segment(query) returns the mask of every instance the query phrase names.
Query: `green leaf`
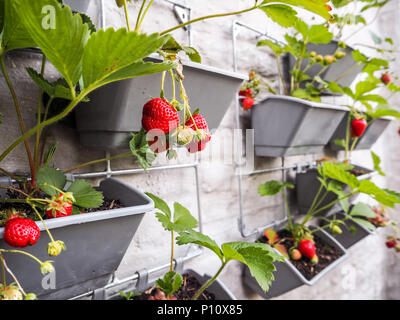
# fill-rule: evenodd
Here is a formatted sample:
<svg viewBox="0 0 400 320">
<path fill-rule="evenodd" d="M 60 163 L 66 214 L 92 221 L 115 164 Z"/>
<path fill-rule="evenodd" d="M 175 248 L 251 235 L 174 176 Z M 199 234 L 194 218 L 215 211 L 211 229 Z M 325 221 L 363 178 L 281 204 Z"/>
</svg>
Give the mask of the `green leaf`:
<svg viewBox="0 0 400 320">
<path fill-rule="evenodd" d="M 147 35 L 134 32 L 129 32 L 125 29 L 120 29 L 116 31 L 110 28 L 105 31 L 101 29 L 91 35 L 84 50 L 83 61 L 83 79 L 85 88 L 95 88 L 109 82 L 119 80 L 120 76 L 116 77 L 111 75 L 124 70 L 123 74 L 126 76 L 128 67 L 129 73 L 133 71 L 131 67 L 135 63 L 160 49 L 169 38 L 169 35 L 161 36 L 157 34 Z"/>
<path fill-rule="evenodd" d="M 183 49 L 184 51 L 191 61 L 198 63 L 201 63 L 201 58 L 200 54 L 195 48 L 191 47 L 183 47 Z"/>
<path fill-rule="evenodd" d="M 183 282 L 183 279 L 181 275 L 173 271 L 169 272 L 164 275 L 163 279 L 158 279 L 155 284 L 160 289 L 168 296 L 172 294 L 178 290 L 181 286 Z"/>
<path fill-rule="evenodd" d="M 277 1 L 273 0 L 264 0 L 261 4 L 261 6 L 266 6 L 270 4 L 270 3 L 274 3 L 278 2 L 284 4 L 290 5 L 304 9 L 310 11 L 319 15 L 326 19 L 330 19 L 331 15 L 329 12 L 329 9 L 327 5 L 325 0 L 281 0 Z"/>
<path fill-rule="evenodd" d="M 292 184 L 288 183 L 282 183 L 278 181 L 272 180 L 258 186 L 258 193 L 262 196 L 271 196 L 276 194 L 280 192 L 285 187 L 287 187 L 293 189 L 294 187 Z"/>
<path fill-rule="evenodd" d="M 324 162 L 322 168 L 323 176 L 326 177 L 336 180 L 343 183 L 347 185 L 353 190 L 357 188 L 360 184 L 360 183 L 356 176 L 348 172 L 341 166 L 335 163 L 328 162 Z"/>
<path fill-rule="evenodd" d="M 337 8 L 340 8 L 344 6 L 348 5 L 348 4 L 353 2 L 353 0 L 332 0 L 332 4 Z"/>
<path fill-rule="evenodd" d="M 367 218 L 375 218 L 376 216 L 376 214 L 367 204 L 363 203 L 357 203 L 352 209 L 350 213 L 351 216 L 359 216 Z"/>
<path fill-rule="evenodd" d="M 153 200 L 155 205 L 155 208 L 162 211 L 167 217 L 170 221 L 172 215 L 169 207 L 165 201 L 158 197 L 153 194 L 149 193 L 146 192 L 145 194 Z"/>
<path fill-rule="evenodd" d="M 375 231 L 376 229 L 376 228 L 373 224 L 366 220 L 361 218 L 352 218 L 352 222 L 353 221 L 366 228 L 372 231 Z"/>
<path fill-rule="evenodd" d="M 187 230 L 189 231 L 184 231 L 179 233 L 179 235 L 176 239 L 177 244 L 179 245 L 192 244 L 196 244 L 204 247 L 209 249 L 215 253 L 220 259 L 223 263 L 223 255 L 221 250 L 214 240 L 213 240 L 207 236 L 193 230 Z"/>
<path fill-rule="evenodd" d="M 277 254 L 273 250 L 269 245 L 260 243 L 233 242 L 224 244 L 222 247 L 226 260 L 236 260 L 241 262 L 248 266 L 251 274 L 256 280 L 262 289 L 267 292 L 274 278 L 273 273 L 276 269 L 273 262 L 278 261 L 283 262 L 284 258 Z"/>
<path fill-rule="evenodd" d="M 273 51 L 276 56 L 279 56 L 287 51 L 285 47 L 274 41 L 270 40 L 262 40 L 257 43 L 257 46 L 267 46 Z"/>
<path fill-rule="evenodd" d="M 50 196 L 53 196 L 59 194 L 59 192 L 53 188 L 46 186 L 46 184 L 57 188 L 61 190 L 65 187 L 67 180 L 65 174 L 61 171 L 55 168 L 47 166 L 44 166 L 39 169 L 37 173 L 36 180 L 37 185 L 41 188 L 43 192 L 44 192 Z"/>
<path fill-rule="evenodd" d="M 353 57 L 355 61 L 360 63 L 363 64 L 364 64 L 368 62 L 368 58 L 364 55 L 358 50 L 354 50 L 352 53 Z"/>
<path fill-rule="evenodd" d="M 45 167 L 49 165 L 56 151 L 58 146 L 58 142 L 56 142 L 50 146 L 45 154 L 43 164 Z"/>
<path fill-rule="evenodd" d="M 381 176 L 385 176 L 385 174 L 382 170 L 380 164 L 381 164 L 381 160 L 379 156 L 372 151 L 371 150 L 371 155 L 373 160 L 374 166 L 374 170 L 378 172 Z"/>
<path fill-rule="evenodd" d="M 145 170 L 151 166 L 157 155 L 150 149 L 146 136 L 146 133 L 143 128 L 139 133 L 135 134 L 132 134 L 132 138 L 129 144 L 130 145 L 130 149 L 133 155 L 136 156 L 140 164 Z"/>
<path fill-rule="evenodd" d="M 370 94 L 368 95 L 364 95 L 358 98 L 358 100 L 363 101 L 367 101 L 376 102 L 382 104 L 387 104 L 387 100 L 382 97 L 382 96 L 374 94 Z"/>
<path fill-rule="evenodd" d="M 191 215 L 190 211 L 178 203 L 176 201 L 174 204 L 174 231 L 180 232 L 192 229 L 197 227 L 198 225 L 198 221 Z"/>
<path fill-rule="evenodd" d="M 330 42 L 333 38 L 333 33 L 329 32 L 329 28 L 324 25 L 312 25 L 309 31 L 308 38 L 308 42 L 320 44 L 325 44 Z"/>
<path fill-rule="evenodd" d="M 10 51 L 16 49 L 32 47 L 36 46 L 34 41 L 29 34 L 27 30 L 21 20 L 16 10 L 13 6 L 11 0 L 2 0 L 1 3 L 2 18 L 0 31 L 3 31 L 0 37 L 2 41 L 1 46 L 4 50 L 4 52 Z"/>
<path fill-rule="evenodd" d="M 175 272 L 175 271 L 170 272 L 166 273 L 162 279 L 158 279 L 155 284 L 160 289 L 164 292 L 166 296 L 168 296 L 174 293 L 180 288 L 183 283 L 183 278 L 180 274 Z"/>
<path fill-rule="evenodd" d="M 89 182 L 82 180 L 75 180 L 70 186 L 67 191 L 72 192 L 75 199 L 74 205 L 84 208 L 96 208 L 100 207 L 103 203 L 103 195 L 101 191 L 97 191 L 93 188 Z"/>
<path fill-rule="evenodd" d="M 373 81 L 371 81 L 365 80 L 367 81 L 362 81 L 357 83 L 356 88 L 355 95 L 355 99 L 358 100 L 362 97 L 361 96 L 377 88 L 377 82 Z"/>
<path fill-rule="evenodd" d="M 396 203 L 400 203 L 399 198 L 395 195 L 382 189 L 381 189 L 372 182 L 369 180 L 362 180 L 363 181 L 360 181 L 359 189 L 358 187 L 359 192 L 366 194 L 372 197 L 377 201 L 382 204 L 393 208 Z"/>
<path fill-rule="evenodd" d="M 20 18 L 23 22 L 31 37 L 44 53 L 49 61 L 54 65 L 67 82 L 72 91 L 82 74 L 82 59 L 85 45 L 89 37 L 89 32 L 88 25 L 83 23 L 79 14 L 73 15 L 71 9 L 67 6 L 63 7 L 55 0 L 42 0 L 38 1 L 24 0 L 13 0 L 14 6 L 18 12 Z M 50 10 L 43 13 L 42 10 L 47 8 Z"/>
<path fill-rule="evenodd" d="M 373 110 L 369 112 L 368 111 L 368 116 L 369 116 L 373 119 L 377 119 L 383 117 L 390 116 L 398 118 L 400 118 L 400 112 L 395 109 L 394 109 L 387 105 L 381 104 L 380 104 Z"/>
<path fill-rule="evenodd" d="M 264 6 L 266 7 L 261 7 L 261 10 L 263 10 L 269 18 L 270 18 L 281 26 L 286 28 L 289 27 L 294 27 L 296 23 L 299 18 L 297 16 L 297 11 L 296 11 L 289 6 L 280 4 L 273 4 L 275 5 Z"/>
<path fill-rule="evenodd" d="M 74 99 L 73 98 L 70 89 L 66 87 L 61 84 L 60 85 L 61 81 L 57 81 L 53 83 L 51 83 L 47 80 L 40 74 L 32 68 L 28 68 L 26 69 L 29 75 L 36 84 L 41 90 L 47 94 L 52 98 L 60 98 L 70 100 Z"/>
</svg>

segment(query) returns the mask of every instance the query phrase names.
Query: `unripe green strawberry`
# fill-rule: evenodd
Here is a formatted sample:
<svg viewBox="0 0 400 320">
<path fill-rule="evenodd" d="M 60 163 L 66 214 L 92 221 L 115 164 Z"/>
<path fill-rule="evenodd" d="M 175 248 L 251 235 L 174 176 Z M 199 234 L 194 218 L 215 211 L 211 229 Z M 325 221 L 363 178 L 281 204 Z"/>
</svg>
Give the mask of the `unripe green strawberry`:
<svg viewBox="0 0 400 320">
<path fill-rule="evenodd" d="M 334 56 L 328 55 L 324 57 L 324 62 L 328 65 L 332 64 L 336 62 L 336 58 Z"/>
<path fill-rule="evenodd" d="M 296 261 L 301 259 L 302 257 L 302 256 L 301 252 L 297 249 L 292 249 L 294 250 L 291 250 L 290 254 L 292 259 Z"/>
<path fill-rule="evenodd" d="M 337 225 L 333 225 L 335 226 L 332 226 L 331 230 L 333 235 L 339 235 L 343 233 L 342 229 Z"/>
<path fill-rule="evenodd" d="M 345 47 L 346 49 L 346 44 L 345 43 L 341 41 L 341 42 L 338 43 L 338 45 L 339 47 L 344 49 Z"/>
<path fill-rule="evenodd" d="M 311 263 L 314 265 L 318 264 L 319 260 L 319 259 L 317 255 L 313 255 L 315 256 L 311 259 Z"/>
<path fill-rule="evenodd" d="M 341 59 L 346 56 L 346 53 L 341 51 L 339 51 L 335 53 L 335 57 L 338 59 Z"/>
<path fill-rule="evenodd" d="M 177 132 L 177 143 L 182 146 L 189 144 L 193 139 L 196 134 L 196 131 L 191 128 L 187 127 L 183 128 L 184 127 L 179 127 Z"/>
<path fill-rule="evenodd" d="M 325 58 L 321 55 L 317 55 L 316 58 L 316 59 L 318 62 L 322 62 L 324 59 Z"/>
<path fill-rule="evenodd" d="M 54 271 L 54 265 L 53 267 L 52 261 L 46 261 L 41 264 L 41 273 L 44 275 L 48 273 L 50 273 Z"/>
<path fill-rule="evenodd" d="M 116 0 L 116 3 L 118 7 L 123 7 L 124 5 L 124 0 Z"/>
<path fill-rule="evenodd" d="M 26 295 L 24 299 L 25 300 L 37 300 L 37 298 L 36 294 L 32 293 L 30 293 Z"/>
<path fill-rule="evenodd" d="M 318 54 L 314 51 L 310 52 L 310 54 L 311 57 L 316 57 L 317 55 Z"/>
<path fill-rule="evenodd" d="M 53 241 L 48 244 L 48 254 L 51 256 L 57 256 L 64 250 L 66 250 L 66 247 L 63 241 L 58 240 L 53 242 Z"/>
</svg>

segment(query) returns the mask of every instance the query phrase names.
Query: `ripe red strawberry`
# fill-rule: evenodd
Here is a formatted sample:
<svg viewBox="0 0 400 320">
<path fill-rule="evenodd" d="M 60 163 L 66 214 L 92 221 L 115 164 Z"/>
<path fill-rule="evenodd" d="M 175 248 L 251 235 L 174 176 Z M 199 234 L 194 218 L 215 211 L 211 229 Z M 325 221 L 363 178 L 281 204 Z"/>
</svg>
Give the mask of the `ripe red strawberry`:
<svg viewBox="0 0 400 320">
<path fill-rule="evenodd" d="M 311 259 L 315 256 L 316 252 L 316 250 L 314 242 L 312 240 L 302 239 L 299 244 L 298 248 L 302 255 L 310 259 Z"/>
<path fill-rule="evenodd" d="M 383 74 L 381 77 L 381 81 L 386 85 L 387 85 L 391 82 L 391 78 L 389 74 Z"/>
<path fill-rule="evenodd" d="M 194 153 L 202 151 L 205 149 L 206 145 L 211 139 L 211 135 L 209 131 L 207 123 L 205 119 L 202 115 L 198 114 L 194 115 L 193 116 L 193 120 L 189 118 L 189 122 L 188 120 L 185 125 L 190 128 L 196 131 L 196 128 L 203 131 L 206 137 L 199 141 L 195 138 L 190 143 L 185 146 L 188 150 L 190 153 Z"/>
<path fill-rule="evenodd" d="M 390 249 L 396 247 L 398 244 L 398 242 L 396 238 L 389 238 L 386 242 L 387 249 L 388 248 Z"/>
<path fill-rule="evenodd" d="M 367 122 L 363 119 L 353 119 L 351 122 L 351 129 L 352 137 L 361 137 L 364 133 L 367 127 Z"/>
<path fill-rule="evenodd" d="M 73 200 L 72 195 L 64 194 L 58 194 L 60 195 L 53 196 L 50 203 L 47 205 L 46 210 L 45 212 L 48 218 L 57 218 L 69 216 L 72 214 L 72 210 L 73 208 L 72 204 Z"/>
<path fill-rule="evenodd" d="M 162 153 L 170 149 L 168 138 L 162 130 L 158 129 L 155 129 L 153 130 L 147 134 L 146 138 L 148 142 L 150 149 L 155 153 Z"/>
<path fill-rule="evenodd" d="M 4 235 L 4 239 L 6 243 L 13 247 L 18 248 L 23 248 L 29 245 L 34 245 L 40 237 L 40 230 L 36 223 L 32 219 L 17 217 L 13 217 L 6 222 L 5 226 Z"/>
<path fill-rule="evenodd" d="M 151 100 L 144 105 L 143 110 L 142 125 L 145 131 L 148 132 L 154 129 L 160 129 L 166 134 L 176 128 L 179 124 L 179 116 L 177 111 L 165 100 L 160 98 L 156 98 Z"/>
<path fill-rule="evenodd" d="M 251 89 L 247 89 L 245 90 L 241 90 L 239 93 L 240 96 L 247 97 L 252 96 L 253 93 Z"/>
<path fill-rule="evenodd" d="M 242 102 L 243 108 L 246 110 L 250 109 L 254 104 L 254 98 L 250 97 L 246 97 Z"/>
</svg>

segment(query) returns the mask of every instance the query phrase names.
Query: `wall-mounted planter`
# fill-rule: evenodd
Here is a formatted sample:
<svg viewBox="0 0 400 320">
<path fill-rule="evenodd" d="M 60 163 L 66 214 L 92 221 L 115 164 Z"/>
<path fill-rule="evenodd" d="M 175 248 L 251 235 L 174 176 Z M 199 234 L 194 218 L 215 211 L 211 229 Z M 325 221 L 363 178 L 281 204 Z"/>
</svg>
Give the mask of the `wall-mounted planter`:
<svg viewBox="0 0 400 320">
<path fill-rule="evenodd" d="M 210 286 L 205 290 L 214 295 L 216 300 L 236 300 L 236 298 L 230 290 L 218 279 Z M 211 279 L 211 277 L 207 275 L 201 275 L 195 271 L 191 269 L 187 269 L 179 273 L 183 275 L 185 274 L 189 274 L 193 276 L 198 280 L 201 285 L 204 285 L 207 281 Z M 150 281 L 152 282 L 138 284 L 141 288 L 136 287 L 130 290 L 125 291 L 131 291 L 141 293 L 153 287 L 156 281 Z M 110 300 L 121 300 L 121 296 L 119 294 L 116 294 L 107 298 Z"/>
<path fill-rule="evenodd" d="M 90 0 L 65 0 L 62 2 L 66 5 L 70 6 L 72 10 L 76 12 L 85 13 L 87 10 L 90 3 Z"/>
<path fill-rule="evenodd" d="M 362 66 L 355 67 L 357 62 L 354 59 L 352 54 L 354 49 L 348 46 L 346 48 L 340 50 L 345 52 L 346 56 L 327 68 L 320 76 L 324 81 L 337 83 L 341 86 L 349 87 L 362 70 Z M 334 55 L 334 54 L 338 48 L 338 41 L 334 40 L 327 44 L 315 44 L 311 43 L 307 45 L 308 52 L 314 51 L 322 56 L 329 55 Z M 293 68 L 296 61 L 294 57 L 290 54 L 288 54 L 285 60 L 287 61 L 284 66 L 286 80 L 290 80 L 290 75 L 289 71 Z M 322 71 L 323 67 L 319 64 L 314 64 L 306 73 L 312 79 Z M 302 71 L 308 66 L 309 59 L 305 59 L 302 63 Z"/>
<path fill-rule="evenodd" d="M 141 129 L 142 109 L 144 104 L 152 97 L 160 96 L 161 73 L 156 75 L 144 76 L 112 83 L 94 91 L 89 97 L 91 102 L 81 104 L 76 111 L 76 120 L 81 142 L 86 147 L 108 150 L 127 149 L 131 132 L 136 132 Z M 210 130 L 217 128 L 234 98 L 246 76 L 191 62 L 184 62 L 184 69 L 185 79 L 184 84 L 190 99 L 189 103 L 194 110 L 199 108 L 201 113 L 206 119 Z M 167 75 L 164 89 L 167 97 L 172 97 L 171 79 Z M 155 62 L 162 62 L 158 56 L 153 55 L 147 60 Z"/>
<path fill-rule="evenodd" d="M 370 123 L 364 133 L 359 139 L 356 145 L 354 150 L 367 150 L 372 148 L 372 147 L 387 128 L 393 119 L 394 118 L 388 117 L 383 117 L 374 120 Z M 342 121 L 334 133 L 329 142 L 329 147 L 331 150 L 338 151 L 344 150 L 344 147 L 335 144 L 336 140 L 346 140 L 346 132 L 347 126 L 348 116 L 345 116 Z M 353 140 L 353 139 L 351 140 L 350 146 Z"/>
<path fill-rule="evenodd" d="M 43 261 L 48 260 L 53 260 L 56 271 L 55 276 L 55 288 L 46 290 L 42 285 L 42 277 L 40 271 L 40 266 L 34 261 L 23 255 L 11 253 L 4 253 L 8 265 L 19 280 L 25 291 L 36 293 L 40 299 L 67 299 L 92 289 L 100 288 L 107 284 L 112 274 L 118 267 L 145 213 L 154 209 L 154 202 L 140 191 L 114 178 L 109 178 L 102 181 L 98 189 L 102 192 L 107 199 L 119 200 L 126 208 L 75 215 L 63 218 L 51 219 L 45 221 L 55 240 L 61 240 L 65 242 L 67 250 L 62 252 L 58 257 L 49 257 L 47 253 L 47 245 L 50 241 L 42 223 L 37 221 L 42 236 L 34 246 L 23 249 L 36 256 Z M 4 228 L 0 228 L 0 248 L 11 249 L 3 240 Z M 10 181 L 6 178 L 0 184 L 5 185 L 10 185 Z"/>
<path fill-rule="evenodd" d="M 296 184 L 297 206 L 300 214 L 306 214 L 311 206 L 318 191 L 321 185 L 320 181 L 317 179 L 319 175 L 316 167 L 306 169 L 305 172 L 296 173 Z M 378 173 L 375 171 L 358 166 L 354 166 L 354 170 L 364 173 L 357 177 L 359 181 L 363 180 L 370 179 Z M 319 207 L 321 208 L 328 204 L 337 199 L 337 195 L 333 192 L 329 192 L 325 199 L 321 203 Z M 338 207 L 334 206 L 318 214 L 320 215 L 325 215 L 332 211 L 336 211 Z"/>
<path fill-rule="evenodd" d="M 255 130 L 255 153 L 257 156 L 270 157 L 278 157 L 305 154 L 320 153 L 329 140 L 346 113 L 346 108 L 320 103 L 313 102 L 286 96 L 271 96 L 261 101 L 251 109 L 252 128 Z"/>
<path fill-rule="evenodd" d="M 246 285 L 258 294 L 266 299 L 268 299 L 282 295 L 305 284 L 311 286 L 342 262 L 347 257 L 347 253 L 344 247 L 330 235 L 323 230 L 321 230 L 314 233 L 316 235 L 329 245 L 337 249 L 341 253 L 340 257 L 324 269 L 310 280 L 307 280 L 303 275 L 290 261 L 285 258 L 285 262 L 275 264 L 276 268 L 274 275 L 275 280 L 273 281 L 269 290 L 266 294 L 251 275 L 249 268 L 245 266 L 244 281 Z M 314 229 L 314 227 L 310 227 L 310 229 Z M 277 251 L 278 254 L 281 254 Z"/>
<path fill-rule="evenodd" d="M 373 232 L 364 227 L 357 223 L 350 220 L 346 220 L 344 225 L 340 226 L 342 233 L 338 235 L 334 235 L 334 237 L 343 247 L 347 249 L 351 247 L 360 241 L 373 233 Z M 336 216 L 336 219 L 340 219 L 342 220 L 347 216 L 343 211 L 330 215 L 327 219 L 333 219 L 334 215 Z M 321 226 L 327 225 L 329 221 L 321 220 Z M 332 234 L 329 229 L 328 232 Z M 352 232 L 349 230 L 355 230 Z"/>
</svg>

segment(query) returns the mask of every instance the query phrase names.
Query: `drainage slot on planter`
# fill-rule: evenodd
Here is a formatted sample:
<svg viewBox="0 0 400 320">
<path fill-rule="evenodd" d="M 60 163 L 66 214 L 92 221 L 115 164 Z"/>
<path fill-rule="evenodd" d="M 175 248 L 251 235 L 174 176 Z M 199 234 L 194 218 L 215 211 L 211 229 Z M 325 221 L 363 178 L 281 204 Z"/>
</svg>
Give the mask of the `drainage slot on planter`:
<svg viewBox="0 0 400 320">
<path fill-rule="evenodd" d="M 297 206 L 299 210 L 299 214 L 306 214 L 310 208 L 319 189 L 320 189 L 321 183 L 318 179 L 319 174 L 317 168 L 313 167 L 308 169 L 304 172 L 300 172 L 296 174 L 296 186 Z M 371 179 L 378 172 L 368 169 L 364 168 L 360 166 L 355 166 L 351 172 L 357 176 L 358 180 L 362 180 Z M 319 209 L 329 204 L 337 199 L 337 195 L 330 191 L 320 204 Z M 322 211 L 317 215 L 323 216 L 331 212 L 337 211 L 337 205 L 336 205 L 326 210 Z M 349 200 L 355 200 L 352 196 Z M 347 188 L 345 191 L 349 191 Z"/>
<path fill-rule="evenodd" d="M 251 118 L 255 136 L 255 153 L 257 156 L 272 157 L 279 157 L 304 154 L 320 153 L 328 143 L 331 137 L 346 114 L 347 108 L 320 103 L 313 102 L 286 96 L 272 96 L 263 100 L 252 108 Z"/>
<path fill-rule="evenodd" d="M 364 133 L 358 140 L 354 150 L 367 150 L 372 148 L 372 147 L 383 133 L 389 125 L 393 118 L 389 117 L 383 117 L 374 120 L 369 124 Z M 337 129 L 334 133 L 329 142 L 329 148 L 335 151 L 339 151 L 344 150 L 344 146 L 340 146 L 335 143 L 336 140 L 346 140 L 346 132 L 347 126 L 348 116 L 344 117 Z M 350 145 L 352 145 L 353 139 L 351 139 Z"/>
<path fill-rule="evenodd" d="M 91 289 L 100 288 L 106 285 L 110 279 L 112 274 L 118 267 L 145 213 L 154 210 L 154 202 L 143 193 L 133 187 L 113 178 L 109 178 L 102 181 L 97 189 L 103 192 L 105 198 L 119 200 L 124 208 L 101 211 L 53 219 L 44 220 L 47 226 L 55 239 L 64 241 L 68 249 L 53 259 L 56 272 L 46 277 L 42 285 L 43 277 L 40 272 L 40 268 L 37 263 L 22 255 L 4 253 L 8 265 L 20 282 L 26 292 L 35 292 L 40 299 L 67 299 Z M 35 245 L 23 250 L 34 255 L 43 261 L 48 260 L 47 245 L 50 241 L 42 222 L 36 222 L 41 230 L 41 236 Z M 0 228 L 0 247 L 4 249 L 11 249 L 3 240 L 4 234 L 4 228 Z M 10 180 L 8 178 L 0 180 L 0 185 L 11 185 Z"/>
<path fill-rule="evenodd" d="M 336 82 L 339 86 L 350 87 L 352 83 L 360 72 L 362 71 L 363 66 L 357 66 L 357 63 L 354 59 L 352 54 L 354 49 L 348 46 L 344 49 L 339 49 L 347 54 L 342 58 L 330 66 L 321 74 L 320 73 L 323 67 L 319 64 L 314 64 L 306 73 L 312 80 L 318 73 L 322 80 L 329 82 Z M 334 40 L 327 44 L 318 44 L 308 43 L 307 48 L 308 52 L 314 51 L 319 55 L 325 56 L 328 55 L 334 55 L 338 48 L 338 41 Z M 287 54 L 284 60 L 285 61 L 284 66 L 285 78 L 290 88 L 290 80 L 291 74 L 288 72 L 293 69 L 296 60 L 291 54 Z M 309 65 L 309 59 L 304 59 L 301 68 L 303 70 Z"/>
<path fill-rule="evenodd" d="M 80 104 L 76 110 L 76 122 L 80 137 L 81 144 L 87 147 L 108 150 L 129 149 L 130 132 L 140 132 L 143 105 L 153 97 L 160 93 L 161 74 L 138 77 L 109 84 L 89 94 L 90 102 Z M 189 97 L 189 102 L 194 111 L 198 108 L 207 121 L 210 130 L 218 128 L 219 125 L 242 83 L 247 77 L 237 73 L 233 73 L 191 62 L 184 62 L 185 88 Z M 164 89 L 166 97 L 172 97 L 172 85 L 170 77 L 166 77 Z M 152 55 L 145 61 L 163 62 L 157 55 Z"/>
<path fill-rule="evenodd" d="M 313 285 L 324 276 L 339 264 L 347 257 L 347 253 L 344 247 L 336 240 L 323 230 L 319 230 L 314 233 L 317 250 L 317 254 L 320 259 L 319 263 L 327 264 L 322 270 L 316 271 L 312 278 L 307 277 L 295 266 L 295 262 L 289 260 L 285 258 L 285 262 L 275 264 L 276 268 L 274 275 L 275 280 L 273 281 L 269 290 L 266 294 L 257 283 L 255 279 L 250 275 L 250 270 L 245 266 L 244 279 L 245 284 L 259 295 L 267 299 L 279 296 L 303 285 Z M 328 263 L 324 257 L 332 249 L 335 253 L 335 259 L 331 257 L 331 263 Z M 265 242 L 266 239 L 260 238 L 260 242 Z M 296 263 L 302 264 L 303 258 Z M 311 231 L 316 227 L 310 227 Z M 279 255 L 279 251 L 274 249 Z M 331 247 L 328 251 L 327 247 Z M 309 260 L 306 262 L 310 263 Z"/>
</svg>

